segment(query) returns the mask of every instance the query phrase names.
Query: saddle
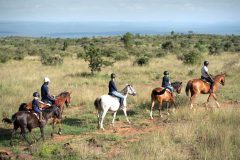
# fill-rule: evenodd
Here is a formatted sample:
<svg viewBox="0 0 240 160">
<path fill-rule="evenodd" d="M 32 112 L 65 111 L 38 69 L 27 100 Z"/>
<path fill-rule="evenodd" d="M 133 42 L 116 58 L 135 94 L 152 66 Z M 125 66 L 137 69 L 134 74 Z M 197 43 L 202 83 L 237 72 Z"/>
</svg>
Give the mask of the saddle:
<svg viewBox="0 0 240 160">
<path fill-rule="evenodd" d="M 120 103 L 120 99 L 121 98 L 117 97 L 111 93 L 109 93 L 107 94 L 118 99 Z"/>
<path fill-rule="evenodd" d="M 205 79 L 200 78 L 200 80 L 204 82 L 205 83 L 209 84 L 210 86 L 210 82 L 209 82 Z"/>
<path fill-rule="evenodd" d="M 161 87 L 159 88 L 162 88 L 163 91 L 164 89 L 170 93 L 172 92 L 167 88 Z"/>
</svg>

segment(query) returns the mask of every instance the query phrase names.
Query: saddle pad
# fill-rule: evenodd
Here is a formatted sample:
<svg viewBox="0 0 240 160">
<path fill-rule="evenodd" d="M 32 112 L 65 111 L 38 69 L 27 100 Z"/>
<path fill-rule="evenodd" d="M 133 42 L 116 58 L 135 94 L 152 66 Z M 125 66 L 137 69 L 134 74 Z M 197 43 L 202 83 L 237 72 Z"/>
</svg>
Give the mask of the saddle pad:
<svg viewBox="0 0 240 160">
<path fill-rule="evenodd" d="M 204 79 L 199 79 L 205 83 L 210 84 L 210 82 L 209 82 Z"/>
<path fill-rule="evenodd" d="M 172 92 L 167 88 L 161 87 L 159 88 L 166 89 L 166 92 L 167 90 L 170 94 Z"/>
</svg>

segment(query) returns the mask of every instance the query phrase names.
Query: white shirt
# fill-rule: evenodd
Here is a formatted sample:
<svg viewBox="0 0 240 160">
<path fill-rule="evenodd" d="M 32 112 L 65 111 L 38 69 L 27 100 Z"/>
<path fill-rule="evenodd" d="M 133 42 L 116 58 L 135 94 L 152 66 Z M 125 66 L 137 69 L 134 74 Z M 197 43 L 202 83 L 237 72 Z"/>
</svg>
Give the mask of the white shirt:
<svg viewBox="0 0 240 160">
<path fill-rule="evenodd" d="M 210 77 L 205 73 L 207 72 L 208 74 L 208 68 L 205 66 L 204 65 L 201 69 L 201 76 L 206 77 L 204 78 Z"/>
</svg>

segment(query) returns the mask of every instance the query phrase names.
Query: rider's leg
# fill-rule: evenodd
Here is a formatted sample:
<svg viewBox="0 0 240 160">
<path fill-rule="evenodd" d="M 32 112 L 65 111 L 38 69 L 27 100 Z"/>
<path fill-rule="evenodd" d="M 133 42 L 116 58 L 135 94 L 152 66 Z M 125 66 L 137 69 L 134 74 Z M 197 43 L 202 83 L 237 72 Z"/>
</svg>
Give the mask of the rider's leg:
<svg viewBox="0 0 240 160">
<path fill-rule="evenodd" d="M 124 96 L 120 93 L 116 91 L 112 92 L 113 95 L 119 98 L 120 98 L 120 108 L 123 108 L 124 103 L 123 105 L 124 100 Z"/>
</svg>

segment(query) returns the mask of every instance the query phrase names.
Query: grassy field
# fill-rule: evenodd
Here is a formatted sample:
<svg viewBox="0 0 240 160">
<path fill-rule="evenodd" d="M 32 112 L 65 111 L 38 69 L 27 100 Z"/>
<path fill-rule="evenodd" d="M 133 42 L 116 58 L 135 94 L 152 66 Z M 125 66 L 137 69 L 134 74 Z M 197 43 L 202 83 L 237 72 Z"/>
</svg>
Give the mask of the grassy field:
<svg viewBox="0 0 240 160">
<path fill-rule="evenodd" d="M 38 159 L 133 159 L 226 159 L 240 159 L 238 152 L 240 148 L 239 127 L 240 129 L 240 116 L 239 103 L 240 86 L 238 83 L 240 75 L 240 54 L 225 54 L 217 56 L 204 56 L 210 62 L 209 69 L 213 75 L 226 71 L 226 86 L 220 86 L 217 95 L 222 108 L 217 110 L 214 103 L 211 103 L 213 109 L 209 110 L 205 110 L 201 104 L 206 101 L 207 96 L 203 95 L 199 96 L 195 106 L 197 110 L 195 112 L 191 111 L 187 105 L 188 99 L 185 93 L 185 86 L 188 80 L 194 78 L 199 78 L 201 65 L 195 65 L 193 66 L 185 65 L 173 55 L 169 55 L 163 58 L 157 58 L 151 59 L 149 65 L 145 66 L 133 66 L 133 58 L 123 61 L 118 61 L 114 66 L 105 68 L 94 77 L 88 75 L 89 70 L 88 65 L 85 61 L 71 57 L 66 57 L 63 64 L 59 66 L 43 66 L 40 62 L 38 57 L 26 57 L 21 61 L 10 61 L 5 64 L 0 64 L 1 81 L 0 86 L 0 119 L 6 116 L 9 117 L 18 110 L 19 103 L 32 101 L 32 93 L 40 90 L 44 77 L 47 76 L 51 79 L 50 88 L 51 93 L 56 95 L 65 90 L 72 91 L 71 107 L 65 108 L 63 118 L 63 136 L 57 136 L 53 139 L 50 138 L 50 124 L 46 129 L 47 140 L 44 142 L 38 142 L 30 148 L 25 149 L 27 144 L 18 138 L 15 139 L 15 147 L 10 147 L 9 142 L 10 126 L 0 123 L 0 151 L 6 151 L 14 157 Z M 111 118 L 111 114 L 108 114 L 104 124 L 107 131 L 103 132 L 97 130 L 96 112 L 92 103 L 96 97 L 103 94 L 107 94 L 109 77 L 113 71 L 117 74 L 117 85 L 120 90 L 128 83 L 133 85 L 137 92 L 137 97 L 128 96 L 128 108 L 129 118 L 132 124 L 128 125 L 121 111 L 117 116 L 116 128 L 110 126 Z M 157 117 L 157 110 L 154 111 L 154 121 L 149 120 L 150 94 L 153 88 L 160 86 L 162 74 L 164 70 L 168 70 L 170 73 L 171 82 L 176 80 L 184 82 L 181 94 L 177 98 L 177 103 L 179 108 L 175 114 L 174 113 L 161 119 Z M 37 128 L 33 133 L 39 137 L 39 132 Z"/>
</svg>

